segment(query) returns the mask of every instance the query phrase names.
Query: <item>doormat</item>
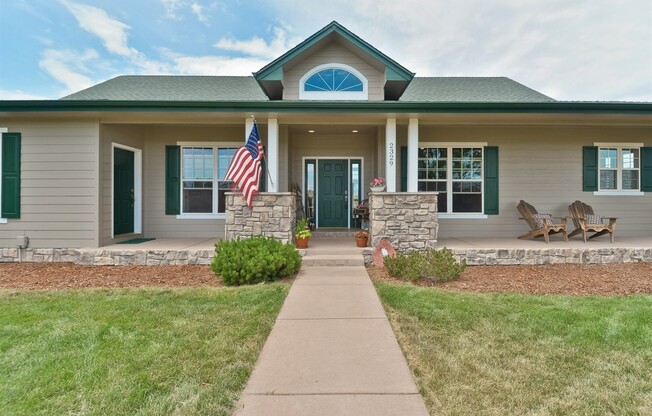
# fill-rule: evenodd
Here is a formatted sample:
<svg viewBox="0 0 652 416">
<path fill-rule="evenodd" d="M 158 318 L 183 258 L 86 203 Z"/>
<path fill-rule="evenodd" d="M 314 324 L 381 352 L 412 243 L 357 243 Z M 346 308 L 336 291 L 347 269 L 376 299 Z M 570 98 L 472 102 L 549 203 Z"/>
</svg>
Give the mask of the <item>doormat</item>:
<svg viewBox="0 0 652 416">
<path fill-rule="evenodd" d="M 118 244 L 138 244 L 149 241 L 154 240 L 156 239 L 154 238 L 135 238 L 133 239 L 132 239 L 117 243 Z"/>
</svg>

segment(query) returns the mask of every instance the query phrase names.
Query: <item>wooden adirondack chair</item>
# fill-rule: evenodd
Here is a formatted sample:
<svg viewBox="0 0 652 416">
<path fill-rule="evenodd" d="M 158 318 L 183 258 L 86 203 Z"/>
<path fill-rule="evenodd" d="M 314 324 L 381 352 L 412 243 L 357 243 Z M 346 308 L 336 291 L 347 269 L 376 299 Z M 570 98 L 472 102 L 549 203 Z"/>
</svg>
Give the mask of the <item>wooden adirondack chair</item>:
<svg viewBox="0 0 652 416">
<path fill-rule="evenodd" d="M 612 244 L 614 241 L 614 234 L 617 218 L 613 217 L 604 217 L 596 216 L 591 206 L 578 200 L 569 205 L 569 212 L 573 221 L 575 228 L 570 234 L 569 237 L 582 233 L 584 242 L 587 242 L 587 232 L 594 232 L 594 234 L 589 237 L 591 239 L 609 233 L 611 242 Z M 608 225 L 606 222 L 608 219 Z"/>
<path fill-rule="evenodd" d="M 518 237 L 520 239 L 526 239 L 532 237 L 536 238 L 543 237 L 548 244 L 549 242 L 549 236 L 557 233 L 561 233 L 565 241 L 568 241 L 566 217 L 553 217 L 548 214 L 539 214 L 535 208 L 525 201 L 521 200 L 517 207 L 518 211 L 522 215 L 522 219 L 527 222 L 531 229 L 532 230 Z M 555 223 L 552 218 L 562 220 L 559 222 Z"/>
</svg>

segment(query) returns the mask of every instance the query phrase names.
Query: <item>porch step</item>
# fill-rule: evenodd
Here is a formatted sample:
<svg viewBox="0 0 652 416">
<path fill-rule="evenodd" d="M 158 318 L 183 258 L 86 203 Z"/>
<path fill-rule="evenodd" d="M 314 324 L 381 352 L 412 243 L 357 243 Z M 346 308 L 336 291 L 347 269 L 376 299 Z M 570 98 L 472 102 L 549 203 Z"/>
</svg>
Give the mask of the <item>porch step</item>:
<svg viewBox="0 0 652 416">
<path fill-rule="evenodd" d="M 302 264 L 308 266 L 349 266 L 364 265 L 364 260 L 362 254 L 363 249 L 356 247 L 354 236 L 356 231 L 336 231 L 347 234 L 342 237 L 327 237 L 321 233 L 315 232 L 310 240 L 308 249 L 303 250 Z"/>
<path fill-rule="evenodd" d="M 362 255 L 330 255 L 325 254 L 321 255 L 307 255 L 302 258 L 302 265 L 307 266 L 353 266 L 364 265 L 364 260 Z"/>
<path fill-rule="evenodd" d="M 321 229 L 312 232 L 314 238 L 322 238 L 331 239 L 335 238 L 342 239 L 354 239 L 356 234 L 358 230 L 346 229 Z"/>
</svg>

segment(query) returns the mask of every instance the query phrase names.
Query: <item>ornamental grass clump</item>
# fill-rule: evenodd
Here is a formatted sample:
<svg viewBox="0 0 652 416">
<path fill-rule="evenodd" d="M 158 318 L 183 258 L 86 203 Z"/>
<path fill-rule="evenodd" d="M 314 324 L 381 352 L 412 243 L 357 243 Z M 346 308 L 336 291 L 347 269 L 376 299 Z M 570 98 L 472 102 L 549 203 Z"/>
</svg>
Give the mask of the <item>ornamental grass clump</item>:
<svg viewBox="0 0 652 416">
<path fill-rule="evenodd" d="M 391 276 L 405 280 L 414 281 L 424 278 L 428 278 L 438 282 L 443 282 L 453 280 L 459 277 L 464 270 L 466 266 L 465 260 L 458 262 L 455 258 L 452 251 L 446 248 L 439 250 L 429 250 L 424 252 L 416 251 L 411 251 L 406 255 L 399 253 L 393 257 L 385 257 L 384 264 Z"/>
<path fill-rule="evenodd" d="M 272 238 L 259 236 L 246 239 L 229 241 L 223 240 L 217 243 L 215 247 L 216 254 L 211 264 L 212 271 L 220 277 L 225 285 L 239 285 L 273 281 L 297 273 L 301 265 L 301 257 L 291 243 L 283 244 Z"/>
</svg>

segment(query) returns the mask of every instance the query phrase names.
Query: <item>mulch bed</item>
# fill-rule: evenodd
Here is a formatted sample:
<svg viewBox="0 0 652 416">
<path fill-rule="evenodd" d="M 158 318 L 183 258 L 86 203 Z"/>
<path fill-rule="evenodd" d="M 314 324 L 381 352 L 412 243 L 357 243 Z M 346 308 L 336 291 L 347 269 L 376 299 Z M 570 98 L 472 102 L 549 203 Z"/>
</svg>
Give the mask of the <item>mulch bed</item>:
<svg viewBox="0 0 652 416">
<path fill-rule="evenodd" d="M 424 286 L 433 286 L 445 290 L 467 292 L 511 292 L 531 294 L 599 295 L 623 295 L 652 294 L 652 264 L 644 263 L 629 263 L 627 264 L 590 265 L 578 265 L 562 264 L 531 266 L 468 266 L 459 279 L 450 282 L 438 283 L 428 279 L 421 279 L 414 284 Z M 390 276 L 384 267 L 368 266 L 367 271 L 372 279 L 399 282 L 399 280 Z"/>
<path fill-rule="evenodd" d="M 85 266 L 66 263 L 37 264 L 33 263 L 9 263 L 0 265 L 0 288 L 39 290 L 52 290 L 78 288 L 117 288 L 151 286 L 185 287 L 204 286 L 222 286 L 221 282 L 207 265 L 151 266 Z"/>
<path fill-rule="evenodd" d="M 438 284 L 427 278 L 414 283 L 423 286 L 432 286 L 451 291 L 486 292 L 511 292 L 535 294 L 610 295 L 652 294 L 652 264 L 642 263 L 629 264 L 583 265 L 505 266 L 469 266 L 458 280 Z M 175 287 L 222 286 L 221 282 L 212 272 L 209 266 L 200 265 L 168 266 L 84 266 L 65 263 L 37 264 L 33 263 L 0 263 L 0 288 L 36 290 L 51 290 L 81 288 L 119 288 L 153 286 Z M 400 282 L 389 276 L 385 267 L 368 266 L 367 270 L 372 279 Z"/>
</svg>

